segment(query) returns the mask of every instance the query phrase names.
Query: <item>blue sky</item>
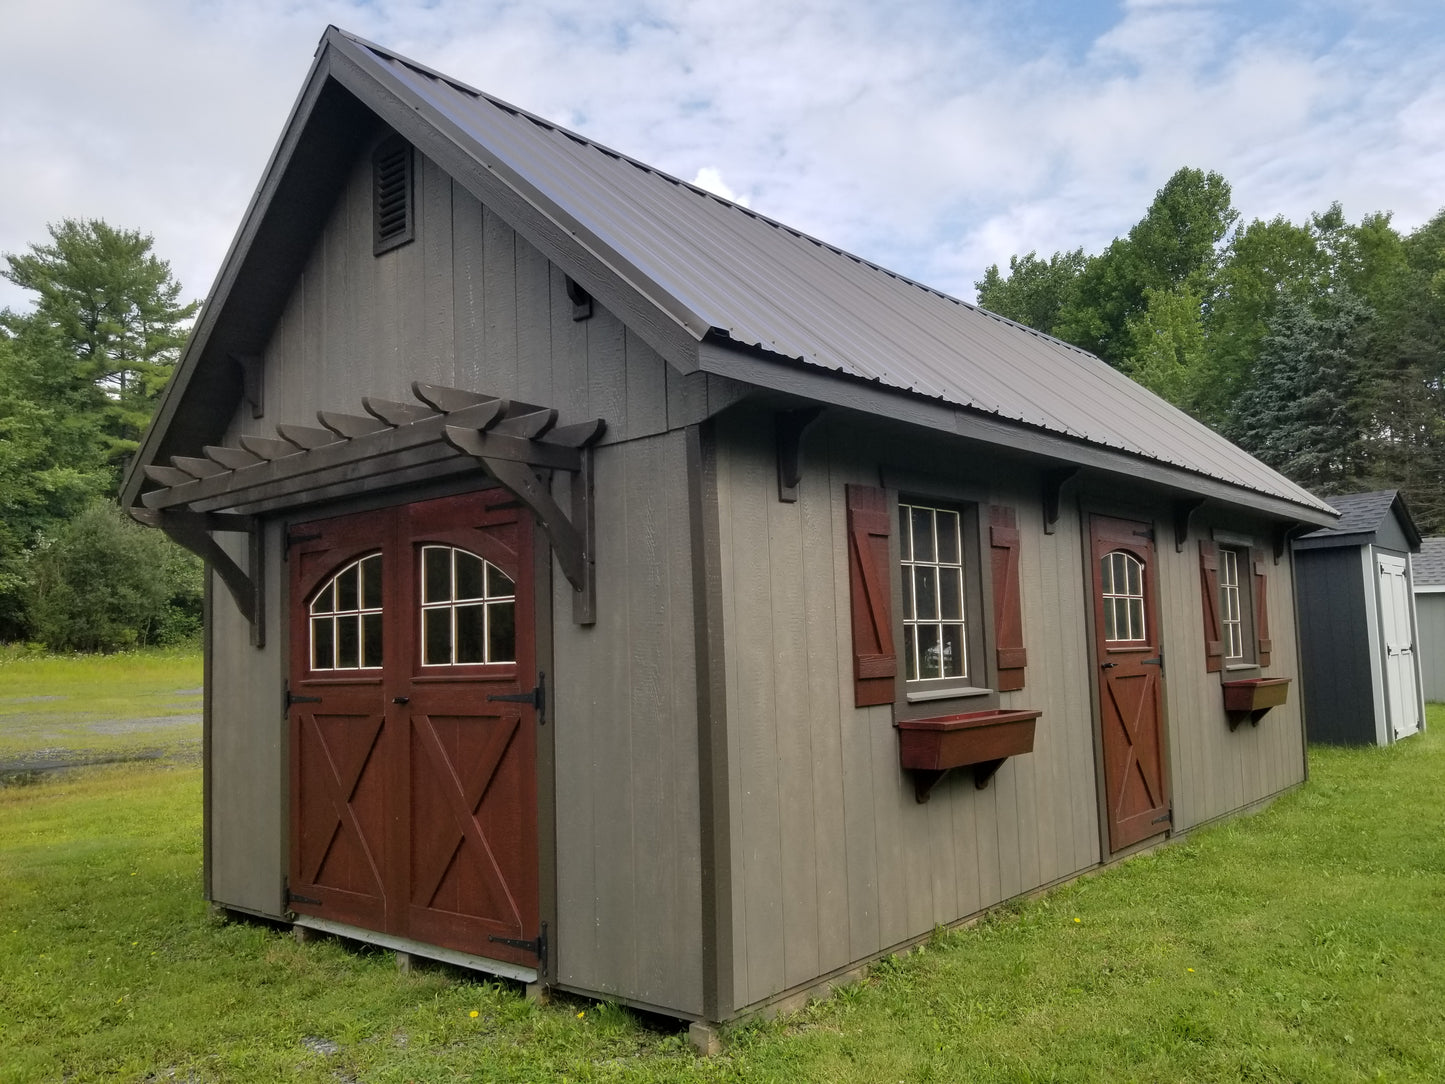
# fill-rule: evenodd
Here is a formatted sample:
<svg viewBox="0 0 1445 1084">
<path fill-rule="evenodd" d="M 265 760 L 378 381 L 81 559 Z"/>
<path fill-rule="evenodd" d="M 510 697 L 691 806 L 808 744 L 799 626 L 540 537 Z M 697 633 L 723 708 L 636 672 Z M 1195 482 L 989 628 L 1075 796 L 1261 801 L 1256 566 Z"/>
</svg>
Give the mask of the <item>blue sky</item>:
<svg viewBox="0 0 1445 1084">
<path fill-rule="evenodd" d="M 1045 0 L 621 0 L 190 0 L 0 0 L 0 159 L 11 166 L 0 180 L 0 251 L 21 251 L 61 217 L 96 217 L 151 233 L 191 297 L 207 292 L 328 22 L 336 24 L 914 278 L 967 299 L 986 265 L 1032 249 L 1100 248 L 1139 219 L 1154 193 L 1180 165 L 1220 171 L 1230 183 L 1243 218 L 1302 217 L 1339 199 L 1350 219 L 1386 209 L 1410 229 L 1445 207 L 1445 6 L 1438 0 L 1124 0 L 1120 2 Z M 26 295 L 0 282 L 0 305 L 24 306 Z"/>
</svg>

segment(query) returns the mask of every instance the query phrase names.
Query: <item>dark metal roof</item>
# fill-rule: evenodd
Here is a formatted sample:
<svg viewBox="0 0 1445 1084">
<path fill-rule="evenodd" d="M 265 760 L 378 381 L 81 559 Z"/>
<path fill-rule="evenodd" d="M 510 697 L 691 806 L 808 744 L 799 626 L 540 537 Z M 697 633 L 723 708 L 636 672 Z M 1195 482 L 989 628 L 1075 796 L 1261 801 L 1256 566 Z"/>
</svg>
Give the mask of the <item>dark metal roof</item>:
<svg viewBox="0 0 1445 1084">
<path fill-rule="evenodd" d="M 671 176 L 354 36 L 330 27 L 322 41 L 311 82 L 335 74 L 351 92 L 398 123 L 425 125 L 423 152 L 442 155 L 518 203 L 576 252 L 579 268 L 564 267 L 595 294 L 609 283 L 630 291 L 629 306 L 653 319 L 672 343 L 688 344 L 716 343 L 738 349 L 714 352 L 709 368 L 727 374 L 728 357 L 738 358 L 737 376 L 759 384 L 756 374 L 743 376 L 742 358 L 749 353 L 930 400 L 1041 433 L 1119 453 L 1124 474 L 1132 457 L 1265 497 L 1264 501 L 1239 500 L 1279 511 L 1278 501 L 1316 523 L 1333 514 L 1330 506 L 1086 352 L 940 293 Z M 137 460 L 148 463 L 160 449 L 149 439 Z M 589 266 L 600 281 L 586 280 Z"/>
<path fill-rule="evenodd" d="M 1345 541 L 1347 537 L 1357 536 L 1364 542 L 1379 531 L 1389 515 L 1395 515 L 1412 548 L 1420 546 L 1421 538 L 1399 490 L 1390 489 L 1362 493 L 1330 496 L 1330 504 L 1341 513 L 1340 519 L 1332 526 L 1324 527 L 1300 536 L 1298 542 L 1321 541 Z"/>
<path fill-rule="evenodd" d="M 1422 538 L 1420 551 L 1411 557 L 1415 586 L 1445 587 L 1445 537 Z"/>
</svg>

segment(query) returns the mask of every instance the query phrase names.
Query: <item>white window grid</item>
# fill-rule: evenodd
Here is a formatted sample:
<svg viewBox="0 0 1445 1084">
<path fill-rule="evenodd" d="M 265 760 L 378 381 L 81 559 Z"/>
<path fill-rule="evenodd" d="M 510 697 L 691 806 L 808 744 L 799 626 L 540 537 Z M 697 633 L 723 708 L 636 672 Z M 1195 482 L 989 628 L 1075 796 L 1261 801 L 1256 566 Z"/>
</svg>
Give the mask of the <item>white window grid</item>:
<svg viewBox="0 0 1445 1084">
<path fill-rule="evenodd" d="M 1147 636 L 1143 582 L 1143 564 L 1132 555 L 1121 551 L 1115 551 L 1102 556 L 1100 568 L 1102 605 L 1104 624 L 1104 638 L 1106 642 L 1144 642 Z"/>
<path fill-rule="evenodd" d="M 422 548 L 420 635 L 422 666 L 429 667 L 515 662 L 515 582 L 492 563 L 462 548 L 431 545 Z M 510 650 L 500 651 L 502 638 L 510 640 Z M 463 585 L 469 580 L 476 585 L 471 590 Z M 475 568 L 475 575 L 462 574 Z"/>
<path fill-rule="evenodd" d="M 905 675 L 907 681 L 961 679 L 968 677 L 963 561 L 962 523 L 960 514 L 954 510 L 900 503 L 900 555 L 904 605 Z"/>
<path fill-rule="evenodd" d="M 1220 609 L 1225 658 L 1229 660 L 1242 660 L 1244 656 L 1244 645 L 1238 558 L 1236 551 L 1226 548 L 1220 550 L 1219 573 Z"/>
<path fill-rule="evenodd" d="M 376 670 L 382 667 L 383 622 L 381 553 L 374 553 L 352 562 L 332 576 L 313 596 L 310 606 L 310 657 L 312 670 Z"/>
</svg>

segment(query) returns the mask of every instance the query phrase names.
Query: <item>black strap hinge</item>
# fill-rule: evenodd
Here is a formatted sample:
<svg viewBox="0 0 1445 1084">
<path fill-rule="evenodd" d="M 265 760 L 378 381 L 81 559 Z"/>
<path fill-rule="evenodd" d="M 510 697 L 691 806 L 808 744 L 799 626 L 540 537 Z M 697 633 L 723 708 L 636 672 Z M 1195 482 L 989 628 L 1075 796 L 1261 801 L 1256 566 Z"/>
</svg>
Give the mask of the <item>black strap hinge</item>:
<svg viewBox="0 0 1445 1084">
<path fill-rule="evenodd" d="M 296 695 L 292 693 L 289 687 L 289 680 L 284 684 L 283 705 L 283 712 L 289 713 L 290 708 L 294 705 L 300 703 L 320 703 L 323 698 L 308 696 Z"/>
<path fill-rule="evenodd" d="M 488 942 L 501 944 L 531 953 L 539 959 L 538 974 L 545 974 L 547 969 L 547 954 L 548 946 L 547 923 L 542 921 L 538 938 L 529 940 L 501 937 L 493 935 L 488 936 Z"/>
<path fill-rule="evenodd" d="M 546 705 L 545 672 L 539 671 L 537 685 L 529 692 L 514 694 L 505 694 L 489 695 L 486 699 L 490 702 L 499 702 L 522 703 L 531 705 L 537 713 L 539 724 L 544 724 L 546 720 Z"/>
</svg>

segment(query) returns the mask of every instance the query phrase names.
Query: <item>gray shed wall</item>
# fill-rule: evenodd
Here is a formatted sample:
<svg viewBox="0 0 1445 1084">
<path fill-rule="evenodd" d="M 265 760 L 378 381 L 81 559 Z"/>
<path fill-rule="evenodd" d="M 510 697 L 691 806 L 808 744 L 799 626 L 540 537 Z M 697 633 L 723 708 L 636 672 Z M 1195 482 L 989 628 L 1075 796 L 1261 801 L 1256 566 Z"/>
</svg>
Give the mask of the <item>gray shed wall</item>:
<svg viewBox="0 0 1445 1084">
<path fill-rule="evenodd" d="M 229 906 L 276 917 L 286 910 L 283 889 L 288 850 L 287 728 L 282 698 L 286 669 L 287 622 L 281 604 L 285 566 L 281 559 L 282 531 L 274 522 L 265 531 L 266 643 L 260 650 L 250 645 L 250 627 L 217 576 L 212 576 L 211 607 L 211 649 L 207 654 L 205 678 L 209 693 L 210 718 L 206 720 L 209 756 L 206 772 L 208 819 L 205 829 L 210 865 L 209 898 Z M 216 537 L 244 569 L 247 559 L 244 537 L 222 533 Z"/>
<path fill-rule="evenodd" d="M 701 373 L 684 378 L 599 304 L 591 319 L 574 322 L 562 272 L 425 158 L 417 157 L 417 240 L 378 258 L 371 254 L 370 160 L 363 158 L 328 221 L 265 351 L 265 416 L 240 408 L 229 433 L 270 435 L 280 421 L 314 426 L 316 409 L 360 413 L 362 395 L 409 401 L 412 380 L 440 383 L 559 408 L 562 424 L 602 416 L 609 426 L 596 456 L 598 624 L 588 629 L 573 624 L 570 586 L 555 568 L 550 725 L 555 727 L 557 914 L 553 955 L 562 985 L 689 1013 L 701 1013 L 697 739 L 686 462 L 681 432 L 669 433 L 739 394 L 739 386 Z M 280 916 L 287 841 L 286 725 L 280 706 L 287 665 L 282 627 L 286 610 L 280 528 L 272 527 L 267 581 L 268 643 L 259 653 L 223 587 L 214 591 L 210 792 L 213 897 L 226 905 Z"/>
<path fill-rule="evenodd" d="M 688 488 L 683 432 L 599 449 L 596 462 L 597 526 L 597 624 L 587 628 L 572 623 L 570 591 L 557 591 L 554 612 L 556 684 L 555 735 L 557 793 L 558 981 L 565 985 L 694 1014 L 702 1013 L 698 730 Z"/>
<path fill-rule="evenodd" d="M 1166 660 L 1166 700 L 1175 830 L 1188 829 L 1258 801 L 1304 780 L 1305 754 L 1290 554 L 1274 564 L 1268 534 L 1222 518 L 1195 528 L 1180 553 L 1175 551 L 1171 521 L 1162 517 L 1157 525 L 1156 557 L 1160 571 L 1160 599 Z M 1209 538 L 1215 525 L 1254 539 L 1256 553 L 1265 563 L 1272 651 L 1269 667 L 1211 673 L 1204 667 L 1205 651 L 1198 541 Z M 1231 732 L 1223 705 L 1222 680 L 1253 677 L 1291 677 L 1287 703 L 1270 710 L 1256 726 L 1245 722 Z"/>
<path fill-rule="evenodd" d="M 1445 593 L 1417 593 L 1415 597 L 1419 639 L 1417 648 L 1421 665 L 1425 700 L 1440 702 L 1445 700 Z"/>
<path fill-rule="evenodd" d="M 314 426 L 317 408 L 360 414 L 362 395 L 411 402 L 410 384 L 418 380 L 508 397 L 560 410 L 560 425 L 602 416 L 607 422 L 606 443 L 654 434 L 698 420 L 714 404 L 739 394 L 733 383 L 701 372 L 682 376 L 600 304 L 591 319 L 574 322 L 564 273 L 427 158 L 416 155 L 416 240 L 377 257 L 372 254 L 371 159 L 363 155 L 333 210 L 275 328 L 264 355 L 266 413 L 260 420 L 242 410 L 229 435 L 271 435 L 279 422 Z"/>
<path fill-rule="evenodd" d="M 1376 701 L 1372 657 L 1368 634 L 1372 612 L 1365 595 L 1367 584 L 1359 546 L 1304 550 L 1296 552 L 1306 714 L 1309 740 L 1337 744 L 1372 744 L 1376 742 Z"/>
<path fill-rule="evenodd" d="M 1104 858 L 1096 770 L 1096 710 L 1086 610 L 1084 521 L 1077 501 L 1067 496 L 1054 534 L 1043 533 L 1037 470 L 991 463 L 974 451 L 831 413 L 807 432 L 798 503 L 778 502 L 771 414 L 740 407 L 718 421 L 718 476 L 731 800 L 733 1008 L 751 1006 L 991 905 L 1094 866 Z M 854 708 L 844 485 L 879 483 L 879 463 L 935 472 L 951 461 L 968 481 L 986 486 L 990 501 L 1016 507 L 1021 533 L 1022 606 L 1029 662 L 1026 689 L 1001 696 L 1001 707 L 1041 708 L 1033 753 L 1007 761 L 986 790 L 976 790 L 967 771 L 952 774 L 920 805 L 909 775 L 900 768 L 891 707 Z M 1167 670 L 1166 732 L 1178 830 L 1256 802 L 1302 780 L 1305 766 L 1297 695 L 1255 727 L 1229 731 L 1217 674 L 1205 674 L 1197 538 L 1175 554 L 1168 505 L 1160 505 L 1158 555 Z M 1274 660 L 1266 675 L 1295 676 L 1292 588 L 1287 560 L 1269 571 Z"/>
</svg>

